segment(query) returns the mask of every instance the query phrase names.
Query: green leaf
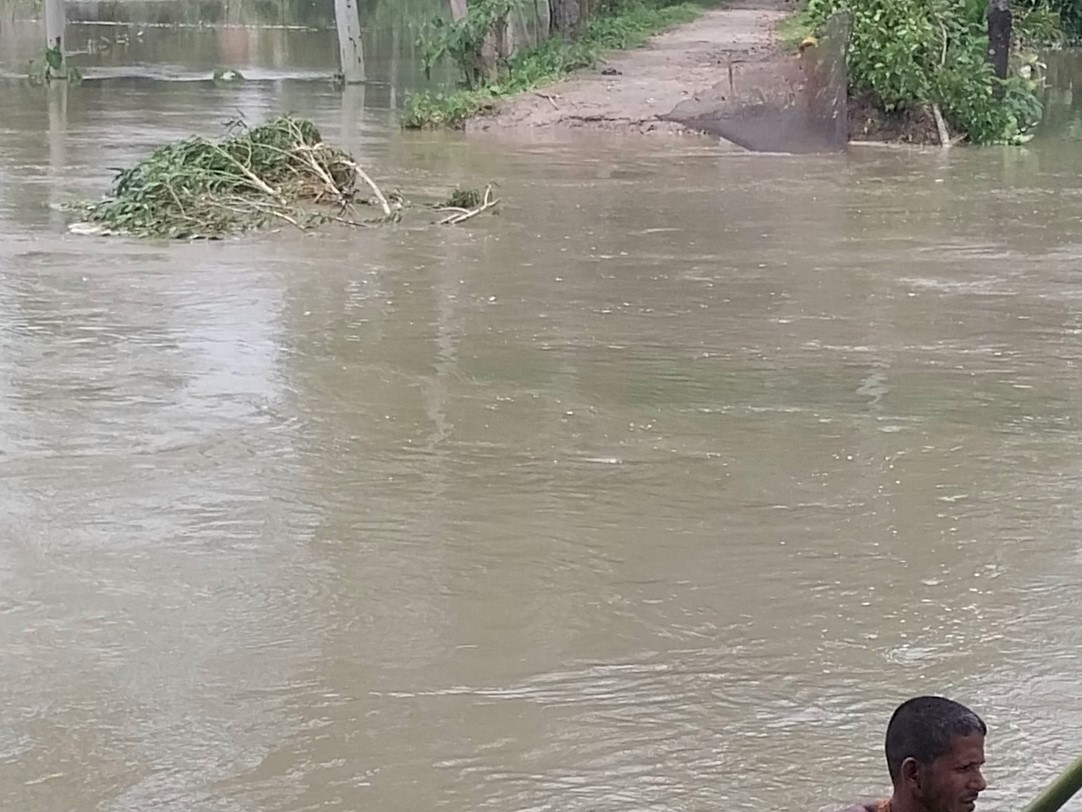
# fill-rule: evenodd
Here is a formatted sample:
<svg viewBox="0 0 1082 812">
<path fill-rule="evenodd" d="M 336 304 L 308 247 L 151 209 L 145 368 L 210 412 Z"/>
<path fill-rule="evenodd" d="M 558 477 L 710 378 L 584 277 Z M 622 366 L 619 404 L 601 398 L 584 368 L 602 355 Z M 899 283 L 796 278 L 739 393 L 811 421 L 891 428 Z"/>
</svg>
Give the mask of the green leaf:
<svg viewBox="0 0 1082 812">
<path fill-rule="evenodd" d="M 44 53 L 45 60 L 48 66 L 54 70 L 58 71 L 62 69 L 64 60 L 63 53 L 59 44 L 51 48 L 47 48 Z"/>
</svg>

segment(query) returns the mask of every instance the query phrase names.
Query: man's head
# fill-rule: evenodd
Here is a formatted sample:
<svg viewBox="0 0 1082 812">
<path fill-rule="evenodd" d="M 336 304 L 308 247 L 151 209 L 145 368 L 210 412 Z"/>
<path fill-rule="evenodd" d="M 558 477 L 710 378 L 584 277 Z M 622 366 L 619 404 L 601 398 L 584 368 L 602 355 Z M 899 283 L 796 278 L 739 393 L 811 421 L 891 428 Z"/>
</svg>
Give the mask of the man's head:
<svg viewBox="0 0 1082 812">
<path fill-rule="evenodd" d="M 886 736 L 886 757 L 896 796 L 901 795 L 928 812 L 972 812 L 979 794 L 987 786 L 980 770 L 984 762 L 984 740 L 987 730 L 985 723 L 972 711 L 960 704 L 944 698 L 927 696 L 910 699 L 897 708 L 890 721 Z"/>
</svg>

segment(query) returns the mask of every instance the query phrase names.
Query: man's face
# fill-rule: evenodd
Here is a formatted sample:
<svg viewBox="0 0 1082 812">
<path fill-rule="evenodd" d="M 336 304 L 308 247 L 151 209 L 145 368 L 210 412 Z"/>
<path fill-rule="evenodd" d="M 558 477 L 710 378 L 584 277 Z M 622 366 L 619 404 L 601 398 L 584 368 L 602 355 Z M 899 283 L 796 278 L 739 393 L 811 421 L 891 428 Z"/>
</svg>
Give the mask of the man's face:
<svg viewBox="0 0 1082 812">
<path fill-rule="evenodd" d="M 978 732 L 970 735 L 953 737 L 951 749 L 922 770 L 921 786 L 924 803 L 929 812 L 973 812 L 978 795 L 988 786 L 981 773 L 984 762 L 984 736 Z"/>
</svg>

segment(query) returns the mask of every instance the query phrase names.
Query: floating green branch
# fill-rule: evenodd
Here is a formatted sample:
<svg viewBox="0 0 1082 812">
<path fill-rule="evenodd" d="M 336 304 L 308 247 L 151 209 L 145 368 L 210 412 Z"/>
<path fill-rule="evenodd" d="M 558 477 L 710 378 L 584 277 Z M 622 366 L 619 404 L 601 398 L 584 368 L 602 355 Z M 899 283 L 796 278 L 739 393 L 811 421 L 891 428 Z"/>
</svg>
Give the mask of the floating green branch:
<svg viewBox="0 0 1082 812">
<path fill-rule="evenodd" d="M 116 176 L 110 197 L 82 208 L 87 221 L 105 232 L 164 237 L 215 237 L 281 222 L 304 228 L 334 220 L 364 226 L 353 207 L 358 180 L 371 187 L 383 210 L 383 220 L 396 220 L 401 204 L 391 205 L 376 185 L 347 153 L 325 144 L 312 121 L 283 116 L 255 128 L 233 121 L 226 138 L 216 141 L 196 136 L 161 147 L 145 160 Z"/>
<path fill-rule="evenodd" d="M 479 206 L 482 202 L 482 195 L 479 189 L 468 189 L 456 188 L 442 205 L 443 207 L 469 209 Z"/>
<path fill-rule="evenodd" d="M 399 221 L 410 205 L 399 192 L 384 193 L 370 175 L 348 154 L 323 142 L 320 132 L 311 121 L 283 115 L 255 128 L 233 121 L 223 139 L 212 140 L 196 136 L 161 147 L 143 161 L 117 174 L 110 195 L 103 200 L 74 207 L 87 223 L 78 230 L 98 233 L 177 238 L 212 238 L 282 223 L 304 230 L 328 223 L 363 226 Z M 475 190 L 456 190 L 451 199 L 463 205 L 441 209 L 453 213 L 440 223 L 457 225 L 494 208 L 500 202 L 492 196 L 491 184 L 483 194 Z M 362 217 L 359 206 L 378 208 L 377 217 Z M 360 190 L 370 191 L 370 196 L 361 196 Z"/>
</svg>

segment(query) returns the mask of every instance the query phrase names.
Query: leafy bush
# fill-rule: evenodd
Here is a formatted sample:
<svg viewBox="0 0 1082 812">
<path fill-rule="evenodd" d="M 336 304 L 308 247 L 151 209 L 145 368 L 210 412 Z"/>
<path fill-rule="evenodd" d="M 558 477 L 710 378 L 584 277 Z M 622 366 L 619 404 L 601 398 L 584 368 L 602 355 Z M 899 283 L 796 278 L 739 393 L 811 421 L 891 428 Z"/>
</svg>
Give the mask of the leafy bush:
<svg viewBox="0 0 1082 812">
<path fill-rule="evenodd" d="M 945 117 L 957 129 L 961 130 L 973 143 L 1016 143 L 1026 140 L 1027 131 L 1040 120 L 1042 110 L 1035 91 L 1035 84 L 1013 75 L 1003 82 L 997 78 L 987 60 L 985 42 L 976 37 L 970 37 L 965 48 L 958 46 L 952 49 L 947 63 L 934 77 L 932 97 L 941 104 Z"/>
<path fill-rule="evenodd" d="M 1058 22 L 1059 26 L 1069 39 L 1076 40 L 1082 37 L 1082 0 L 1015 0 L 1013 5 L 1016 16 L 1020 11 L 1024 14 L 1033 11 L 1044 11 L 1055 16 Z"/>
<path fill-rule="evenodd" d="M 810 0 L 804 13 L 814 26 L 821 26 L 834 11 L 845 10 L 851 14 L 851 36 L 848 62 L 850 85 L 857 92 L 872 92 L 886 111 L 921 105 L 939 105 L 948 121 L 974 143 L 1011 143 L 1025 140 L 1026 132 L 1040 120 L 1041 108 L 1037 97 L 1038 77 L 1013 75 L 1004 82 L 995 76 L 987 60 L 986 0 Z M 1015 48 L 1053 39 L 1059 33 L 1055 15 L 1037 3 L 1020 14 Z"/>
<path fill-rule="evenodd" d="M 906 103 L 929 101 L 931 94 L 931 67 L 938 58 L 940 34 L 937 16 L 932 2 L 917 0 L 860 0 L 852 3 L 852 26 L 849 69 L 854 80 L 865 89 L 872 90 L 889 110 Z"/>
<path fill-rule="evenodd" d="M 1013 31 L 1016 46 L 1023 49 L 1058 44 L 1065 38 L 1065 23 L 1060 14 L 1048 4 L 1041 2 L 1034 5 L 1018 4 L 1013 10 Z"/>
<path fill-rule="evenodd" d="M 457 21 L 448 22 L 437 16 L 423 27 L 418 38 L 418 42 L 423 68 L 428 75 L 435 64 L 445 57 L 451 58 L 462 72 L 467 88 L 475 88 L 482 84 L 494 69 L 500 66 L 486 64 L 484 50 L 487 42 L 494 37 L 498 37 L 511 11 L 520 5 L 521 0 L 475 0 L 469 5 L 467 14 Z"/>
</svg>

